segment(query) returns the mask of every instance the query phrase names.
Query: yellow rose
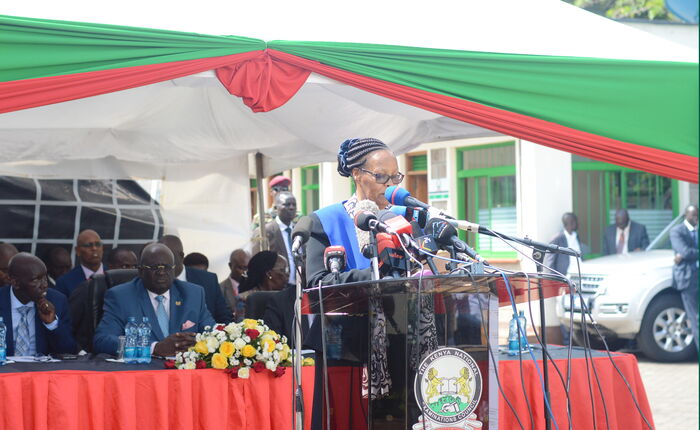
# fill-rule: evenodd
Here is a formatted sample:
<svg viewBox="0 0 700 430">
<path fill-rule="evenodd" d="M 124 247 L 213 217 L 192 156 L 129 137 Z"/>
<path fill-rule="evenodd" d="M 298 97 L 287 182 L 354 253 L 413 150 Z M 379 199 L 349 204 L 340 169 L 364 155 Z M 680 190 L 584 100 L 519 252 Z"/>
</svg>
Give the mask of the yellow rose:
<svg viewBox="0 0 700 430">
<path fill-rule="evenodd" d="M 270 330 L 265 333 L 265 335 L 268 335 L 273 337 L 273 338 L 278 336 L 278 335 L 275 331 L 271 330 Z"/>
<path fill-rule="evenodd" d="M 315 363 L 314 359 L 310 357 L 307 357 L 302 360 L 302 366 L 314 366 L 315 364 Z"/>
<path fill-rule="evenodd" d="M 290 350 L 289 346 L 285 344 L 280 351 L 279 355 L 280 357 L 280 361 L 285 361 L 287 360 L 289 356 Z"/>
<path fill-rule="evenodd" d="M 202 354 L 208 354 L 209 350 L 206 341 L 200 341 L 195 344 L 194 350 L 199 353 Z"/>
<path fill-rule="evenodd" d="M 231 342 L 225 341 L 223 342 L 222 342 L 219 348 L 219 353 L 220 353 L 226 357 L 231 357 L 233 354 L 235 350 L 235 346 Z"/>
<path fill-rule="evenodd" d="M 245 319 L 242 321 L 244 329 L 256 329 L 254 328 L 258 325 L 257 320 L 249 319 Z"/>
<path fill-rule="evenodd" d="M 250 345 L 246 345 L 241 349 L 241 354 L 245 357 L 250 358 L 255 356 L 256 354 L 256 348 Z"/>
<path fill-rule="evenodd" d="M 265 340 L 263 343 L 263 350 L 265 350 L 268 352 L 273 352 L 275 349 L 275 342 L 272 340 Z"/>
<path fill-rule="evenodd" d="M 225 369 L 228 365 L 228 358 L 224 355 L 220 353 L 216 353 L 212 355 L 211 363 L 212 367 L 218 369 Z"/>
</svg>

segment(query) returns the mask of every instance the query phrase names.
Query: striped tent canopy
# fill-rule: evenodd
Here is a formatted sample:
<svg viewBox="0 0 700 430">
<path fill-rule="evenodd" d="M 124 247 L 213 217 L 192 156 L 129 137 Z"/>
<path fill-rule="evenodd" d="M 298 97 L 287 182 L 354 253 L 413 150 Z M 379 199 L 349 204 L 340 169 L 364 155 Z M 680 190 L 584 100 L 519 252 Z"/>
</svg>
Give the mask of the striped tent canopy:
<svg viewBox="0 0 700 430">
<path fill-rule="evenodd" d="M 69 172 L 80 177 L 111 176 L 163 177 L 168 175 L 195 176 L 210 165 L 258 151 L 268 156 L 268 171 L 333 159 L 339 142 L 348 137 L 375 136 L 384 139 L 399 153 L 425 142 L 464 137 L 505 134 L 578 155 L 695 183 L 698 179 L 698 53 L 555 0 L 466 2 L 439 0 L 417 9 L 407 2 L 403 9 L 370 2 L 353 3 L 352 9 L 324 13 L 327 2 L 311 2 L 307 8 L 288 3 L 271 6 L 274 11 L 262 11 L 250 5 L 217 5 L 205 11 L 182 10 L 162 14 L 163 21 L 149 21 L 148 10 L 127 17 L 110 13 L 113 22 L 157 26 L 170 30 L 11 16 L 0 16 L 0 172 L 59 177 Z M 258 37 L 204 35 L 214 32 Z M 198 19 L 204 11 L 210 19 Z"/>
</svg>

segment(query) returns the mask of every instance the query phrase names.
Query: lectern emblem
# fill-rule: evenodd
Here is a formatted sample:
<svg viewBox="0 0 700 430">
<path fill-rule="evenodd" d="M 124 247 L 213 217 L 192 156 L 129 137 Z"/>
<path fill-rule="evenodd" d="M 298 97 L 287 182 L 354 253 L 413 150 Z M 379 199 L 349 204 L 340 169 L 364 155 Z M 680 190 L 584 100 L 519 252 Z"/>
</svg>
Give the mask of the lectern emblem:
<svg viewBox="0 0 700 430">
<path fill-rule="evenodd" d="M 468 429 L 481 428 L 482 423 L 476 420 L 476 414 L 472 414 L 478 405 L 482 392 L 482 375 L 474 359 L 464 351 L 454 348 L 441 348 L 428 355 L 420 364 L 414 385 L 414 389 L 416 400 L 422 411 L 422 416 L 416 426 L 437 429 L 447 424 L 452 428 L 463 428 Z"/>
</svg>

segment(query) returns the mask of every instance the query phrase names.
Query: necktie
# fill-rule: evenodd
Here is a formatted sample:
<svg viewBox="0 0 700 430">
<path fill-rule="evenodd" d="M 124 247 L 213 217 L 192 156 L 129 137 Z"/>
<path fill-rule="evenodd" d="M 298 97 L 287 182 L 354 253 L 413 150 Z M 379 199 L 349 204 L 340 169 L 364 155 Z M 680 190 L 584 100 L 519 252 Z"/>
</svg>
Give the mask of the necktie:
<svg viewBox="0 0 700 430">
<path fill-rule="evenodd" d="M 287 240 L 288 246 L 287 250 L 288 256 L 288 262 L 290 273 L 290 282 L 292 278 L 292 274 L 295 273 L 295 266 L 293 256 L 291 253 L 292 239 L 291 233 L 292 231 L 291 225 L 286 227 L 285 231 L 287 234 L 288 242 Z"/>
<path fill-rule="evenodd" d="M 623 230 L 620 235 L 619 242 L 618 240 L 617 247 L 617 253 L 619 254 L 623 253 L 624 247 L 625 237 L 625 233 Z"/>
<path fill-rule="evenodd" d="M 286 231 L 288 241 L 287 242 L 289 247 L 291 247 L 292 243 L 292 239 L 291 234 L 292 230 L 290 226 L 287 226 L 285 230 L 285 233 Z M 291 249 L 288 250 L 288 251 L 289 252 Z"/>
<path fill-rule="evenodd" d="M 164 306 L 163 302 L 165 297 L 161 295 L 157 295 L 156 299 L 158 303 L 156 311 L 157 320 L 163 334 L 164 339 L 169 335 L 169 319 Z"/>
<path fill-rule="evenodd" d="M 18 327 L 17 334 L 17 338 L 15 346 L 15 356 L 25 356 L 29 355 L 30 345 L 30 336 L 29 331 L 28 314 L 31 308 L 30 306 L 22 306 L 18 308 L 19 313 L 20 311 L 21 316 Z"/>
</svg>

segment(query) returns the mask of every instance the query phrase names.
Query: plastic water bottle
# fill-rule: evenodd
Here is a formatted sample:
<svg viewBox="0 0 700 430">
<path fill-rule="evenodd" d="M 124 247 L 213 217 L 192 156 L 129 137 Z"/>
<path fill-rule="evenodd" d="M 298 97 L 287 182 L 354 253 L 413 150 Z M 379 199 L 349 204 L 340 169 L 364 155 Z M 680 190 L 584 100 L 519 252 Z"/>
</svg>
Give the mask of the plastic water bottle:
<svg viewBox="0 0 700 430">
<path fill-rule="evenodd" d="M 331 359 L 337 360 L 341 359 L 342 355 L 342 327 L 340 324 L 336 324 L 329 322 L 327 329 L 327 342 L 326 342 L 328 358 Z"/>
<path fill-rule="evenodd" d="M 528 351 L 528 346 L 527 348 L 528 343 L 526 335 L 526 327 L 527 321 L 524 315 L 524 311 L 520 310 L 522 311 L 519 311 L 518 319 L 521 329 L 522 327 L 521 338 L 521 351 L 526 352 Z"/>
<path fill-rule="evenodd" d="M 3 317 L 0 317 L 0 365 L 4 364 L 6 361 L 6 327 L 3 320 Z"/>
<path fill-rule="evenodd" d="M 138 363 L 151 363 L 151 328 L 148 317 L 143 317 L 141 323 L 138 327 Z"/>
<path fill-rule="evenodd" d="M 514 314 L 511 319 L 509 325 L 508 348 L 508 355 L 516 355 L 520 354 L 522 350 L 526 348 L 527 340 L 525 336 L 526 322 L 523 311 L 520 311 L 518 315 Z"/>
<path fill-rule="evenodd" d="M 138 328 L 135 317 L 129 317 L 127 324 L 125 328 L 125 338 L 124 359 L 125 363 L 138 363 L 138 350 L 137 346 L 138 338 Z"/>
</svg>

